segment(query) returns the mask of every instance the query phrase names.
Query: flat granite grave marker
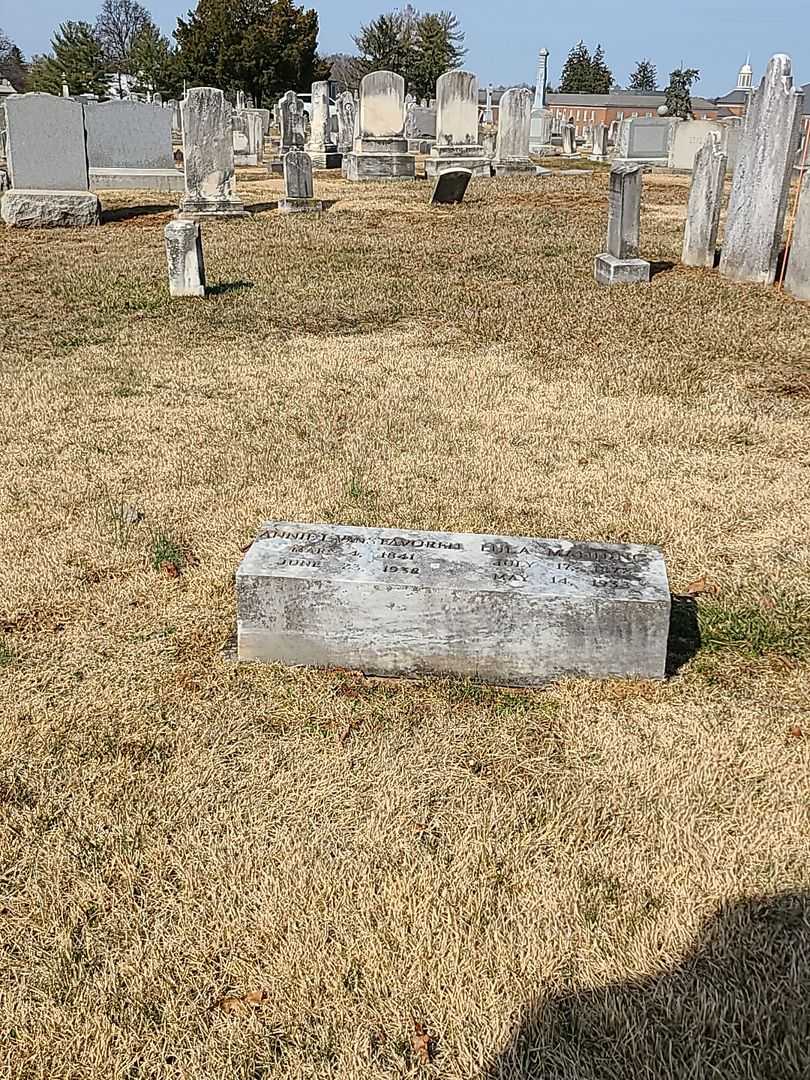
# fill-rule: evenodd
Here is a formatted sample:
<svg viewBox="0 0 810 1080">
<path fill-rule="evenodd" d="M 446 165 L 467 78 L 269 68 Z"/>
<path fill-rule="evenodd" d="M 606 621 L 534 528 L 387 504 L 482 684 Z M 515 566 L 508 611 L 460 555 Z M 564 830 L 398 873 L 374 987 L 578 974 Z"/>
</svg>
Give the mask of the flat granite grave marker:
<svg viewBox="0 0 810 1080">
<path fill-rule="evenodd" d="M 563 676 L 664 678 L 670 617 L 670 595 L 663 555 L 656 547 L 502 536 L 271 521 L 264 524 L 236 573 L 239 660 L 359 669 L 376 676 L 454 675 L 502 685 L 532 686 Z"/>
<path fill-rule="evenodd" d="M 471 169 L 453 169 L 441 173 L 436 179 L 431 198 L 431 205 L 444 205 L 461 203 L 463 199 L 473 174 Z"/>
</svg>

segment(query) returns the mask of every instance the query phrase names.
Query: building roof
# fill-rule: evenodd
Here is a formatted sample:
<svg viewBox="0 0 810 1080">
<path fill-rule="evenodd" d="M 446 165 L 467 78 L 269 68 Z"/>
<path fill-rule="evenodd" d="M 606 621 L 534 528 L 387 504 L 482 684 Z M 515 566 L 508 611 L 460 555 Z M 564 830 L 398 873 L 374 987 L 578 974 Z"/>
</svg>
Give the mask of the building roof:
<svg viewBox="0 0 810 1080">
<path fill-rule="evenodd" d="M 736 89 L 723 96 L 714 99 L 716 104 L 745 104 L 751 94 L 745 90 Z"/>
<path fill-rule="evenodd" d="M 575 94 L 547 93 L 547 104 L 557 106 L 590 107 L 596 108 L 603 107 L 645 109 L 655 110 L 664 103 L 666 95 L 664 91 L 646 94 L 618 90 L 605 94 Z M 701 97 L 692 96 L 693 109 L 712 110 L 716 107 L 713 102 Z"/>
</svg>

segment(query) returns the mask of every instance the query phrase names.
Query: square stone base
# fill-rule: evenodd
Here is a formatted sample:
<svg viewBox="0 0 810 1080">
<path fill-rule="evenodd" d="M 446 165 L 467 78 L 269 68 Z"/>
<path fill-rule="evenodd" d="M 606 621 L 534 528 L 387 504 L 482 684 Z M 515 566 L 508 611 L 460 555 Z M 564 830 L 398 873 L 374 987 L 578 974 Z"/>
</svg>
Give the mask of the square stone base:
<svg viewBox="0 0 810 1080">
<path fill-rule="evenodd" d="M 235 167 L 255 167 L 260 163 L 258 154 L 243 153 L 235 152 L 234 155 L 234 163 Z"/>
<path fill-rule="evenodd" d="M 321 200 L 304 198 L 287 198 L 283 197 L 279 199 L 278 208 L 281 213 L 322 212 L 323 208 L 323 204 Z"/>
<path fill-rule="evenodd" d="M 640 259 L 619 259 L 607 253 L 596 255 L 594 267 L 594 277 L 598 283 L 608 285 L 649 283 L 651 279 L 651 267 L 648 261 Z"/>
<path fill-rule="evenodd" d="M 535 173 L 536 167 L 533 163 L 528 161 L 524 162 L 506 162 L 502 163 L 496 162 L 492 162 L 492 170 L 497 177 L 520 175 L 531 175 Z"/>
<path fill-rule="evenodd" d="M 342 154 L 335 149 L 329 149 L 325 151 L 313 151 L 307 150 L 311 160 L 313 168 L 328 170 L 341 168 L 342 162 Z"/>
<path fill-rule="evenodd" d="M 397 180 L 410 180 L 415 178 L 415 155 L 404 153 L 389 154 L 381 153 L 350 153 L 344 160 L 346 179 L 354 181 Z"/>
<path fill-rule="evenodd" d="M 183 192 L 185 188 L 185 180 L 183 172 L 174 168 L 156 169 L 112 168 L 90 168 L 89 173 L 91 190 L 153 190 L 167 192 Z"/>
<path fill-rule="evenodd" d="M 427 178 L 434 178 L 444 171 L 460 169 L 469 169 L 475 177 L 490 177 L 492 173 L 492 164 L 489 158 L 482 156 L 475 157 L 462 155 L 454 156 L 437 155 L 435 146 L 430 156 L 425 160 L 425 173 Z"/>
<path fill-rule="evenodd" d="M 0 217 L 10 227 L 29 228 L 87 227 L 100 224 L 101 205 L 97 195 L 89 191 L 60 191 L 21 189 L 11 189 L 4 194 L 0 206 Z"/>
<path fill-rule="evenodd" d="M 215 200 L 193 199 L 186 198 L 181 203 L 175 217 L 184 220 L 213 220 L 245 217 L 249 216 L 242 202 L 236 198 Z"/>
</svg>

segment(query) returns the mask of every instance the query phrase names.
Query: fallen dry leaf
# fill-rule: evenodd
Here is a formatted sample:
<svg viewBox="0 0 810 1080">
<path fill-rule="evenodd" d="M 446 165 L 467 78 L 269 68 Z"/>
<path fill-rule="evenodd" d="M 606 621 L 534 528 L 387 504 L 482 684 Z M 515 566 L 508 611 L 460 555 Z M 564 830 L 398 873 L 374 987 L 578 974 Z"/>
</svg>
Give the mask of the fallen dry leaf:
<svg viewBox="0 0 810 1080">
<path fill-rule="evenodd" d="M 803 729 L 798 725 L 793 725 L 788 729 L 788 733 L 791 737 L 796 738 L 801 738 L 803 735 Z"/>
<path fill-rule="evenodd" d="M 176 564 L 170 561 L 166 561 L 161 564 L 161 569 L 169 578 L 180 578 L 180 569 Z"/>
<path fill-rule="evenodd" d="M 261 990 L 257 990 L 248 992 L 241 996 L 225 996 L 219 999 L 215 1002 L 215 1006 L 230 1014 L 246 1012 L 261 1005 L 266 999 L 267 995 L 265 991 Z"/>
<path fill-rule="evenodd" d="M 684 594 L 690 596 L 695 596 L 705 594 L 717 594 L 720 588 L 715 584 L 711 582 L 704 576 L 689 583 L 684 590 Z"/>
<path fill-rule="evenodd" d="M 414 1031 L 411 1037 L 412 1050 L 417 1061 L 422 1064 L 429 1064 L 431 1060 L 431 1056 L 432 1048 L 431 1044 L 432 1040 L 424 1025 L 420 1022 L 414 1020 Z"/>
<path fill-rule="evenodd" d="M 764 610 L 773 610 L 776 606 L 775 602 L 771 597 L 767 596 L 762 596 L 759 601 L 760 607 Z"/>
</svg>

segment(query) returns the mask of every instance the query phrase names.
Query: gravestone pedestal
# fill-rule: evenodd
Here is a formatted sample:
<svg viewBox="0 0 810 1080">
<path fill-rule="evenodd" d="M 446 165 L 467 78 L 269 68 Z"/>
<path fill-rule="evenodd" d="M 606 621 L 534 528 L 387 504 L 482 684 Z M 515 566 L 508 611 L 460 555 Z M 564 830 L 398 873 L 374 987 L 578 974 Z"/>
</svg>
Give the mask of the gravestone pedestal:
<svg viewBox="0 0 810 1080">
<path fill-rule="evenodd" d="M 430 155 L 425 162 L 425 172 L 427 178 L 434 178 L 444 171 L 463 169 L 470 170 L 473 176 L 486 177 L 492 176 L 491 159 L 486 156 L 483 146 L 479 144 L 471 145 L 441 145 L 435 144 L 432 149 Z"/>
<path fill-rule="evenodd" d="M 167 224 L 164 229 L 169 279 L 169 289 L 171 297 L 205 297 L 205 270 L 200 226 L 196 222 L 175 220 Z"/>
<path fill-rule="evenodd" d="M 97 195 L 92 192 L 13 189 L 3 194 L 0 215 L 9 227 L 27 228 L 87 227 L 100 224 L 101 205 Z"/>
<path fill-rule="evenodd" d="M 355 141 L 354 150 L 344 158 L 346 179 L 356 181 L 385 179 L 402 180 L 415 179 L 415 156 L 408 152 L 408 144 L 406 138 L 378 138 L 364 137 Z"/>
<path fill-rule="evenodd" d="M 641 193 L 642 187 L 642 170 L 640 165 L 631 163 L 619 163 L 612 168 L 610 176 L 608 214 L 607 251 L 596 256 L 594 267 L 595 281 L 607 285 L 649 283 L 651 279 L 651 268 L 648 262 L 639 258 Z"/>
<path fill-rule="evenodd" d="M 236 573 L 239 660 L 357 669 L 376 676 L 457 676 L 494 684 L 532 686 L 563 676 L 664 678 L 670 617 L 670 595 L 663 557 L 658 548 L 526 538 L 267 521 Z"/>
</svg>

